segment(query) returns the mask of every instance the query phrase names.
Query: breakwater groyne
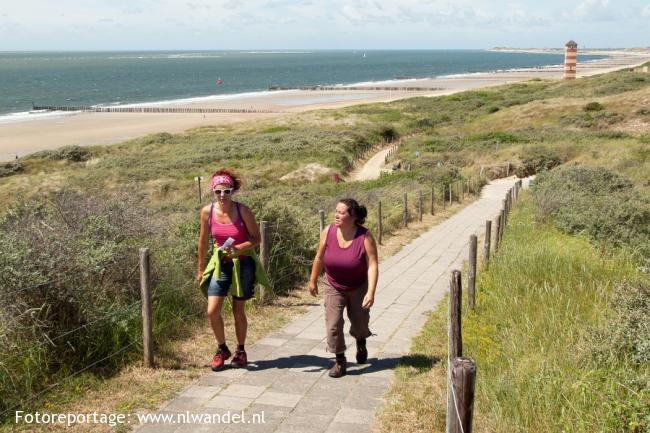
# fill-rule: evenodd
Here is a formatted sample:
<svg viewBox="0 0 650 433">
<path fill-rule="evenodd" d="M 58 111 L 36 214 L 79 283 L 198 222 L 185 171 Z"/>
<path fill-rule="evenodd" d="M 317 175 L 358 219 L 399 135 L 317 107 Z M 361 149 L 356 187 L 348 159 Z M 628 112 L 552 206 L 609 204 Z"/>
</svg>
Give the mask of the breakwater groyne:
<svg viewBox="0 0 650 433">
<path fill-rule="evenodd" d="M 163 113 L 186 114 L 228 113 L 280 113 L 281 111 L 277 110 L 246 108 L 215 108 L 183 107 L 121 107 L 117 106 L 113 107 L 89 106 L 55 106 L 33 105 L 32 108 L 35 111 L 72 111 L 112 113 Z"/>
<path fill-rule="evenodd" d="M 394 91 L 417 92 L 422 92 L 439 91 L 445 89 L 438 87 L 411 87 L 393 86 L 389 87 L 385 86 L 313 86 L 293 87 L 269 86 L 268 90 L 293 90 L 316 91 Z"/>
</svg>

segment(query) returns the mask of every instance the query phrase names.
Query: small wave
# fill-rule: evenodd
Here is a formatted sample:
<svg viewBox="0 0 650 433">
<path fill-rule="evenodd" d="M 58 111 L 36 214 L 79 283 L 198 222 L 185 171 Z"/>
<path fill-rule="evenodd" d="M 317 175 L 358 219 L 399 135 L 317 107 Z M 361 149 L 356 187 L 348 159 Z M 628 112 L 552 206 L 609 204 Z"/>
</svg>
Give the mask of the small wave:
<svg viewBox="0 0 650 433">
<path fill-rule="evenodd" d="M 239 53 L 244 54 L 311 54 L 314 52 L 308 51 L 242 51 Z"/>
<path fill-rule="evenodd" d="M 12 113 L 4 115 L 0 115 L 0 124 L 15 123 L 52 118 L 62 117 L 69 116 L 80 112 L 45 111 L 47 110 L 38 110 L 36 111 L 20 112 Z"/>
</svg>

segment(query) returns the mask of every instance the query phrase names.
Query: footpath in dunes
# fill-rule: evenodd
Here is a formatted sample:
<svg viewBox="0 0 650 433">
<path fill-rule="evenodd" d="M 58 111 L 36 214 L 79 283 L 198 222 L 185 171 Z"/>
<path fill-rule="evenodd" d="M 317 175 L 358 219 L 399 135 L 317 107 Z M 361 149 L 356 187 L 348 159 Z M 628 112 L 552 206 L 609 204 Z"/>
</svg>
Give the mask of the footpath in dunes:
<svg viewBox="0 0 650 433">
<path fill-rule="evenodd" d="M 368 364 L 358 365 L 354 363 L 356 349 L 353 338 L 347 335 L 348 322 L 346 328 L 348 375 L 338 379 L 329 378 L 327 372 L 332 363 L 332 356 L 325 351 L 325 327 L 322 300 L 283 328 L 247 347 L 250 363 L 247 369 L 229 369 L 219 372 L 208 372 L 195 383 L 163 406 L 158 415 L 166 415 L 168 420 L 154 424 L 142 424 L 136 432 L 296 432 L 305 433 L 328 432 L 350 432 L 359 433 L 372 431 L 375 412 L 383 405 L 383 396 L 389 388 L 397 362 L 408 353 L 412 339 L 424 325 L 428 312 L 434 309 L 448 290 L 449 274 L 452 269 L 461 268 L 468 255 L 468 241 L 471 234 L 483 235 L 486 219 L 493 219 L 501 209 L 502 199 L 518 179 L 511 177 L 494 181 L 484 188 L 478 200 L 420 236 L 397 253 L 381 262 L 379 280 L 374 305 L 371 310 L 371 330 L 375 335 L 368 339 Z M 239 417 L 243 412 L 244 422 L 200 423 L 181 419 L 193 415 L 230 414 Z"/>
</svg>

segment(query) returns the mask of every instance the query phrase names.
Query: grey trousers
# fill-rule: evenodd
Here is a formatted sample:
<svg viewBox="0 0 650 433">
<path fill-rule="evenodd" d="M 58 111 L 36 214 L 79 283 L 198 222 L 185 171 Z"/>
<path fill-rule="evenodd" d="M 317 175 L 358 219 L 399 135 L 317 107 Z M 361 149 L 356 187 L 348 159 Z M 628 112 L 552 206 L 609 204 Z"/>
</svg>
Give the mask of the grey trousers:
<svg viewBox="0 0 650 433">
<path fill-rule="evenodd" d="M 356 289 L 348 291 L 340 291 L 332 287 L 324 276 L 320 280 L 319 285 L 324 288 L 324 299 L 327 339 L 327 351 L 333 353 L 344 353 L 346 348 L 344 336 L 344 324 L 343 311 L 347 308 L 347 315 L 350 321 L 350 335 L 356 339 L 363 339 L 372 335 L 369 326 L 370 313 L 369 309 L 362 308 L 362 303 L 368 289 L 367 283 Z"/>
</svg>

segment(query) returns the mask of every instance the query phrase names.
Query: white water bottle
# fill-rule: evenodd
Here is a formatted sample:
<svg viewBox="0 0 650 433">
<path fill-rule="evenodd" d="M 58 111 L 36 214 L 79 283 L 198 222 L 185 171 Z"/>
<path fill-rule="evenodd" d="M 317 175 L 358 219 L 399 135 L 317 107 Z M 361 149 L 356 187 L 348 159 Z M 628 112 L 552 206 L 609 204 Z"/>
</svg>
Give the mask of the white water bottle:
<svg viewBox="0 0 650 433">
<path fill-rule="evenodd" d="M 229 248 L 233 245 L 234 241 L 235 240 L 231 237 L 229 237 L 224 243 L 223 245 L 219 247 L 219 250 L 225 250 Z"/>
</svg>

